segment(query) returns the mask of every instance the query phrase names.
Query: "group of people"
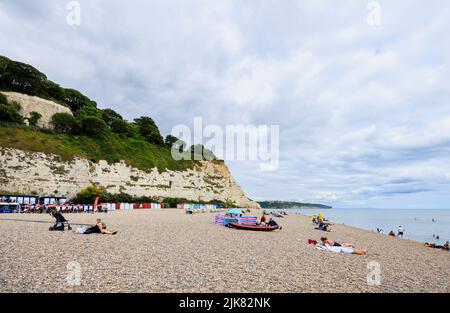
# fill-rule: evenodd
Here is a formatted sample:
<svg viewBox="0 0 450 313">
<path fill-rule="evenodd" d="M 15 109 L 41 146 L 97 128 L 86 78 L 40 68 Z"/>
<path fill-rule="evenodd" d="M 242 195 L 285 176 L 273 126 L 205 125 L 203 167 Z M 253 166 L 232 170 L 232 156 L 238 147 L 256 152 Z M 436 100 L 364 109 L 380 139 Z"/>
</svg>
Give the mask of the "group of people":
<svg viewBox="0 0 450 313">
<path fill-rule="evenodd" d="M 264 211 L 258 222 L 257 220 L 257 225 L 260 226 L 271 226 L 276 227 L 274 226 L 279 226 L 278 224 L 275 220 L 268 216 L 266 212 Z M 280 228 L 281 230 L 281 227 Z"/>
<path fill-rule="evenodd" d="M 311 218 L 310 218 L 313 223 L 317 225 L 316 229 L 323 231 L 330 231 L 330 229 L 329 229 L 332 224 L 327 221 L 322 214 L 323 213 L 319 213 L 316 217 L 316 215 L 312 215 Z"/>
<path fill-rule="evenodd" d="M 289 215 L 284 211 L 280 211 L 276 212 L 271 212 L 271 216 L 272 215 L 276 217 L 283 217 Z"/>
<path fill-rule="evenodd" d="M 388 236 L 394 237 L 398 237 L 403 238 L 405 230 L 403 226 L 399 225 L 397 231 L 397 236 L 393 230 L 391 230 L 388 234 Z M 377 233 L 382 234 L 384 234 L 385 233 L 383 229 L 379 228 L 377 228 Z"/>
<path fill-rule="evenodd" d="M 331 240 L 326 237 L 321 237 L 319 243 L 317 240 L 311 239 L 308 240 L 308 244 L 314 245 L 319 249 L 336 253 L 340 253 L 361 255 L 365 255 L 369 252 L 364 249 L 357 249 L 353 243 L 341 243 Z M 313 223 L 318 226 L 314 229 L 316 229 L 329 232 L 332 224 L 328 222 L 328 220 L 320 213 L 317 215 L 313 215 L 309 218 Z"/>
<path fill-rule="evenodd" d="M 50 212 L 55 209 L 62 213 L 93 213 L 94 211 L 93 206 L 83 205 L 75 205 L 71 204 L 61 205 L 55 205 L 51 204 L 45 205 L 38 204 L 34 205 L 22 205 L 20 211 L 22 213 L 46 214 Z M 107 208 L 104 209 L 98 206 L 97 211 L 100 212 L 107 213 Z"/>
</svg>

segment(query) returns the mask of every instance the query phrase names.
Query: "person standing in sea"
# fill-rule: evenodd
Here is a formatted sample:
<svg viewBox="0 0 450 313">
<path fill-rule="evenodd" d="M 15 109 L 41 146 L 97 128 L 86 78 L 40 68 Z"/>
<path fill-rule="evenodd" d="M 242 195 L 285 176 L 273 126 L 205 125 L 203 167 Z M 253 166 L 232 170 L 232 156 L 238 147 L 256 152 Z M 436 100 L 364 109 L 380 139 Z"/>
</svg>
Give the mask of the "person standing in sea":
<svg viewBox="0 0 450 313">
<path fill-rule="evenodd" d="M 404 229 L 403 226 L 400 225 L 398 228 L 398 234 L 397 236 L 401 238 L 403 238 L 404 233 Z"/>
</svg>

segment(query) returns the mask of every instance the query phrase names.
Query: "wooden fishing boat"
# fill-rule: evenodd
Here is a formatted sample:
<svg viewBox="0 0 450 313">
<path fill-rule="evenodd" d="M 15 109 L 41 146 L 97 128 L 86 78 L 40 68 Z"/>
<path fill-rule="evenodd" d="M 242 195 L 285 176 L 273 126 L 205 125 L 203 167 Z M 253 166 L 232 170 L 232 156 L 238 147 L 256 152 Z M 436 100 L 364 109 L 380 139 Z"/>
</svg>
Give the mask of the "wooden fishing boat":
<svg viewBox="0 0 450 313">
<path fill-rule="evenodd" d="M 268 226 L 254 225 L 252 226 L 248 225 L 244 225 L 233 222 L 231 222 L 230 221 L 229 226 L 232 227 L 239 229 L 257 231 L 273 231 L 277 229 L 281 229 L 281 227 L 279 226 Z"/>
</svg>

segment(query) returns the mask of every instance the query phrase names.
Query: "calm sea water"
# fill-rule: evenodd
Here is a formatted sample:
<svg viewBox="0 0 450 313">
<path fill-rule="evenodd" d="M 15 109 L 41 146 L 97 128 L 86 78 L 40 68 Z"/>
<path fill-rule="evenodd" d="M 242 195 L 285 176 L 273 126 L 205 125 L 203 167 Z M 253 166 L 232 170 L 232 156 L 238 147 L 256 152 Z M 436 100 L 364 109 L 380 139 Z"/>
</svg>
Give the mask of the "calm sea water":
<svg viewBox="0 0 450 313">
<path fill-rule="evenodd" d="M 433 209 L 332 209 L 328 210 L 285 210 L 289 214 L 301 214 L 309 216 L 316 214 L 321 213 L 332 222 L 344 224 L 374 231 L 378 228 L 383 229 L 386 234 L 392 229 L 396 234 L 398 226 L 401 225 L 405 228 L 405 237 L 414 240 L 422 242 L 430 242 L 442 244 L 450 240 L 450 209 L 443 209 L 439 210 Z M 433 239 L 433 235 L 439 235 L 439 240 Z M 433 223 L 432 219 L 436 220 Z"/>
</svg>

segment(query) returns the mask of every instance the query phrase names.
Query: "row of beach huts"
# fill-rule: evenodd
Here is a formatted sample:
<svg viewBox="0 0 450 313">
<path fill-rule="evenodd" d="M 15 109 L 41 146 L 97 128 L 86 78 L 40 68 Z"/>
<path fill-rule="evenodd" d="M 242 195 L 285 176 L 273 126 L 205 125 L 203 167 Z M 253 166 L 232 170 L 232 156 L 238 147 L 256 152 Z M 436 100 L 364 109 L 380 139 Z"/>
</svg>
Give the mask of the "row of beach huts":
<svg viewBox="0 0 450 313">
<path fill-rule="evenodd" d="M 58 198 L 27 196 L 10 196 L 0 195 L 0 213 L 26 212 L 37 213 L 47 212 L 51 208 L 55 208 L 62 212 L 71 213 L 75 213 L 99 211 L 105 212 L 109 211 L 124 210 L 162 209 L 166 208 L 163 203 L 100 203 L 94 208 L 95 204 L 71 204 L 67 203 L 67 198 Z M 183 204 L 178 204 L 176 208 L 186 210 L 187 213 L 193 213 L 216 212 L 223 210 L 219 205 L 191 203 L 181 203 Z"/>
</svg>

